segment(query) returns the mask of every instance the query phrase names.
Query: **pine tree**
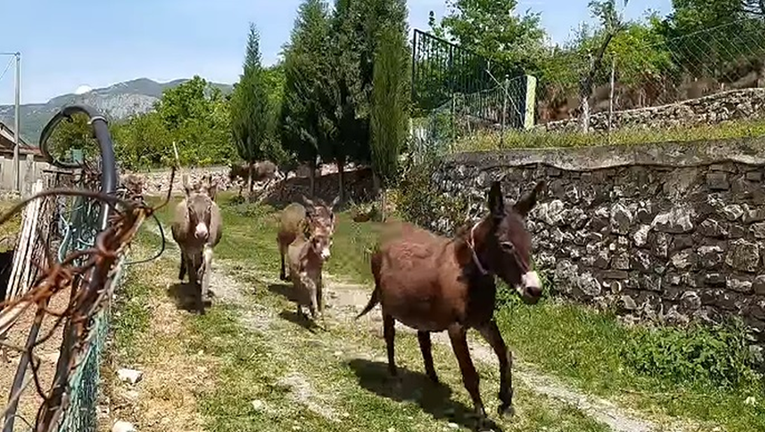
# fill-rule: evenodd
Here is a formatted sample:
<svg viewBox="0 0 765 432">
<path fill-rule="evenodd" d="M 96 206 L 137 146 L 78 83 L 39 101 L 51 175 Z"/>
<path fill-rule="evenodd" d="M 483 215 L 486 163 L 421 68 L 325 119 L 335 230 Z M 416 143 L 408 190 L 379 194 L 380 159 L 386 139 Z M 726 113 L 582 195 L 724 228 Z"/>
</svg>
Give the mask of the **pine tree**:
<svg viewBox="0 0 765 432">
<path fill-rule="evenodd" d="M 290 42 L 285 49 L 284 71 L 285 75 L 284 94 L 280 116 L 282 145 L 285 149 L 293 153 L 299 162 L 308 163 L 311 168 L 311 195 L 314 195 L 314 174 L 320 147 L 325 149 L 331 134 L 325 115 L 324 96 L 326 92 L 323 88 L 327 83 L 324 76 L 329 65 L 333 61 L 329 44 L 329 16 L 326 3 L 322 0 L 305 0 L 301 5 L 291 35 Z"/>
<path fill-rule="evenodd" d="M 249 164 L 255 163 L 259 160 L 273 156 L 274 150 L 270 151 L 266 146 L 272 124 L 271 106 L 269 100 L 264 70 L 261 63 L 261 57 L 259 44 L 260 40 L 255 24 L 250 23 L 250 27 L 243 70 L 240 80 L 235 86 L 231 98 L 231 125 L 234 139 L 239 156 Z M 253 188 L 253 179 L 250 175 L 249 184 L 250 193 Z"/>
<path fill-rule="evenodd" d="M 327 147 L 318 149 L 323 158 L 337 161 L 341 195 L 344 188 L 344 164 L 348 161 L 367 163 L 371 162 L 370 133 L 370 117 L 375 55 L 382 30 L 387 27 L 406 35 L 408 28 L 406 22 L 408 13 L 405 0 L 336 0 L 332 24 L 332 37 L 333 61 L 324 76 L 328 83 L 323 88 L 327 89 L 325 113 L 335 135 L 335 139 L 327 141 Z"/>
<path fill-rule="evenodd" d="M 398 160 L 401 149 L 408 135 L 409 114 L 408 56 L 406 42 L 406 35 L 394 27 L 385 27 L 380 35 L 374 65 L 370 129 L 371 133 L 371 155 L 373 171 L 375 176 L 375 194 L 382 192 L 381 210 L 385 215 L 385 189 L 391 186 L 398 173 Z"/>
</svg>

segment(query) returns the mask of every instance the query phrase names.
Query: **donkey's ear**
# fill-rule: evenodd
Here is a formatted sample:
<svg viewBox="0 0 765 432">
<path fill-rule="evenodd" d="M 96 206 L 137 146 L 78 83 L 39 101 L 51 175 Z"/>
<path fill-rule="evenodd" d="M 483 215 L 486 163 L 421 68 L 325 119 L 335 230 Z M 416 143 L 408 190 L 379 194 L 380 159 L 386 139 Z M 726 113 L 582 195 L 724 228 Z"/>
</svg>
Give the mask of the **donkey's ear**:
<svg viewBox="0 0 765 432">
<path fill-rule="evenodd" d="M 336 207 L 340 200 L 340 196 L 338 194 L 338 196 L 334 198 L 332 202 L 330 203 L 329 207 L 330 209 L 334 209 Z"/>
<path fill-rule="evenodd" d="M 305 195 L 301 195 L 303 201 L 307 206 L 314 207 L 314 202 L 305 196 Z"/>
<path fill-rule="evenodd" d="M 181 176 L 182 178 L 182 185 L 185 195 L 188 196 L 192 193 L 193 189 L 190 184 L 188 176 L 189 175 L 185 173 Z"/>
<path fill-rule="evenodd" d="M 208 186 L 208 194 L 213 201 L 215 201 L 217 195 L 218 189 L 218 182 L 216 181 L 211 181 Z"/>
<path fill-rule="evenodd" d="M 494 181 L 491 186 L 489 193 L 488 202 L 489 209 L 491 214 L 494 219 L 501 219 L 505 217 L 505 212 L 504 199 L 502 195 L 501 186 L 499 181 Z"/>
<path fill-rule="evenodd" d="M 545 186 L 545 182 L 540 180 L 531 191 L 520 199 L 514 206 L 514 210 L 522 216 L 526 217 L 530 211 L 536 204 L 537 200 L 537 196 Z"/>
</svg>

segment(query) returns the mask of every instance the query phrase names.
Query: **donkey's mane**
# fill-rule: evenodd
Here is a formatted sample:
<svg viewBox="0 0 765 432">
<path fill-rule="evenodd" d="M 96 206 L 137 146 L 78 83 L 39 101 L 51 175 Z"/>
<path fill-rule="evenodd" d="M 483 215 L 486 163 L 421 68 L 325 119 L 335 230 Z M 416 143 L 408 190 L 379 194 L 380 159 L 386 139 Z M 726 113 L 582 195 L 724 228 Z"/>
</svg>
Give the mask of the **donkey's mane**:
<svg viewBox="0 0 765 432">
<path fill-rule="evenodd" d="M 468 242 L 469 233 L 476 224 L 486 219 L 487 215 L 482 215 L 478 222 L 473 222 L 469 220 L 462 223 L 456 231 L 450 240 L 450 242 L 455 244 L 459 248 L 466 246 Z"/>
</svg>

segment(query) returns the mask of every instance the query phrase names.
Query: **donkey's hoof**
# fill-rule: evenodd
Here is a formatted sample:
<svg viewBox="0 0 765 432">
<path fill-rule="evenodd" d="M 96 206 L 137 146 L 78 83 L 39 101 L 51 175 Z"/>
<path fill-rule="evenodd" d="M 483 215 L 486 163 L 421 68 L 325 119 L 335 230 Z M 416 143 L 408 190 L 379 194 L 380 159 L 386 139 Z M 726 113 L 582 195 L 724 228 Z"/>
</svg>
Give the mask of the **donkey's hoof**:
<svg viewBox="0 0 765 432">
<path fill-rule="evenodd" d="M 498 415 L 502 417 L 509 418 L 514 416 L 515 414 L 515 410 L 514 406 L 510 405 L 501 404 L 498 408 Z"/>
<path fill-rule="evenodd" d="M 493 432 L 501 430 L 497 424 L 488 417 L 484 415 L 478 417 L 476 427 L 476 431 L 481 432 Z"/>
<path fill-rule="evenodd" d="M 287 281 L 288 279 L 285 274 L 280 274 L 279 278 L 280 278 L 281 281 Z"/>
<path fill-rule="evenodd" d="M 428 373 L 427 375 L 432 384 L 437 386 L 441 384 L 439 379 L 436 373 Z"/>
</svg>

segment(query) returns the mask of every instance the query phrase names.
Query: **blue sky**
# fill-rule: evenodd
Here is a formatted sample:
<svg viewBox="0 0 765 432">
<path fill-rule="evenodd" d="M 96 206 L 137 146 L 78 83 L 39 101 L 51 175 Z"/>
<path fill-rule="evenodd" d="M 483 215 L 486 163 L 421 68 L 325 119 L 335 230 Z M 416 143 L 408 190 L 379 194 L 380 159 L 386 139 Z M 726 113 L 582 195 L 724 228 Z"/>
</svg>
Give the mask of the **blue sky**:
<svg viewBox="0 0 765 432">
<path fill-rule="evenodd" d="M 81 84 L 96 88 L 135 78 L 146 77 L 159 81 L 166 81 L 196 75 L 218 82 L 234 83 L 240 74 L 249 21 L 255 22 L 261 33 L 263 58 L 266 63 L 274 62 L 289 35 L 300 0 L 112 0 L 108 1 L 74 0 L 65 2 L 50 0 L 32 0 L 25 2 L 6 2 L 4 10 L 6 18 L 0 52 L 20 51 L 22 55 L 21 103 L 43 102 L 60 94 L 72 92 Z M 555 42 L 563 42 L 580 22 L 591 20 L 587 7 L 588 0 L 519 0 L 519 11 L 530 10 L 542 12 L 542 23 Z M 428 11 L 433 10 L 439 18 L 446 11 L 445 0 L 409 0 L 410 27 L 427 30 Z M 628 18 L 640 18 L 647 8 L 667 14 L 671 7 L 671 0 L 632 0 L 624 12 Z M 0 104 L 13 102 L 13 66 L 0 79 Z M 0 56 L 0 73 L 5 69 L 8 59 Z"/>
</svg>

